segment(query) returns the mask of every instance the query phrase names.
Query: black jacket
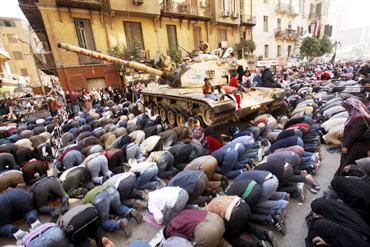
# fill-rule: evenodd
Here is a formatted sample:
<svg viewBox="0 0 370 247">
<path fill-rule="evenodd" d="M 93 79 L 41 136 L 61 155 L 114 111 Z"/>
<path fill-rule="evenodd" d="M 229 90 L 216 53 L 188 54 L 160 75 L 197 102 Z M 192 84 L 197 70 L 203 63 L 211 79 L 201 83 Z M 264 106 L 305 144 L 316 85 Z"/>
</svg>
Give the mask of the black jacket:
<svg viewBox="0 0 370 247">
<path fill-rule="evenodd" d="M 265 69 L 262 73 L 262 84 L 259 86 L 264 87 L 277 88 L 282 87 L 275 82 L 272 72 L 268 69 Z"/>
</svg>

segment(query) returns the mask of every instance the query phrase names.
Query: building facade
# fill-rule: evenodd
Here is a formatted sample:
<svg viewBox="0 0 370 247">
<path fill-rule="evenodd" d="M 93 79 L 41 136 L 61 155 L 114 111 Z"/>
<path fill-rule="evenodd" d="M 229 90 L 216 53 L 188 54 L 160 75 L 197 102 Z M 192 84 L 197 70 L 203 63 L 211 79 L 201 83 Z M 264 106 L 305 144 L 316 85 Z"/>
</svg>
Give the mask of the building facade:
<svg viewBox="0 0 370 247">
<path fill-rule="evenodd" d="M 309 36 L 323 36 L 325 27 L 328 23 L 327 15 L 328 16 L 329 0 L 253 0 L 253 12 L 256 13 L 256 25 L 253 29 L 253 39 L 256 44 L 256 50 L 255 55 L 260 59 L 282 59 L 286 61 L 299 56 L 299 47 L 303 38 Z"/>
<path fill-rule="evenodd" d="M 32 30 L 30 26 L 27 22 L 17 18 L 0 17 L 0 34 L 5 48 L 8 52 L 11 59 L 9 61 L 9 65 L 12 72 L 14 74 L 25 77 L 32 87 L 36 87 L 40 86 L 40 78 L 39 78 L 36 64 L 30 43 L 31 43 L 30 38 L 31 39 Z"/>
<path fill-rule="evenodd" d="M 32 25 L 42 27 L 47 38 L 41 38 L 50 47 L 63 87 L 70 90 L 95 87 L 116 86 L 120 84 L 118 70 L 114 76 L 107 75 L 107 71 L 113 72 L 107 64 L 57 48 L 57 43 L 62 42 L 105 53 L 116 47 L 125 48 L 129 50 L 139 48 L 145 51 L 145 59 L 153 59 L 157 52 L 168 53 L 173 49 L 179 49 L 183 55 L 194 50 L 198 50 L 201 41 L 208 43 L 211 50 L 221 46 L 228 47 L 233 46 L 242 39 L 251 39 L 254 20 L 252 13 L 252 0 L 126 0 L 74 0 L 70 1 L 54 0 L 20 0 L 20 6 Z M 75 70 L 76 65 L 79 69 Z"/>
</svg>

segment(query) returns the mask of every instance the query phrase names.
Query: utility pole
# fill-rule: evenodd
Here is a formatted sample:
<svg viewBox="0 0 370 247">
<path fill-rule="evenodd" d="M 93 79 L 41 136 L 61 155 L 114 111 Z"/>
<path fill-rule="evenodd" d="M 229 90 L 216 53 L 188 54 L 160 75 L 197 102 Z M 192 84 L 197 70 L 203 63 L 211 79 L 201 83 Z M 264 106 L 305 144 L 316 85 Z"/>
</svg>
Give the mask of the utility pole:
<svg viewBox="0 0 370 247">
<path fill-rule="evenodd" d="M 334 63 L 335 61 L 337 51 L 337 47 L 338 45 L 341 46 L 341 43 L 339 41 L 335 41 L 334 46 L 334 53 L 331 60 L 331 63 Z"/>
</svg>

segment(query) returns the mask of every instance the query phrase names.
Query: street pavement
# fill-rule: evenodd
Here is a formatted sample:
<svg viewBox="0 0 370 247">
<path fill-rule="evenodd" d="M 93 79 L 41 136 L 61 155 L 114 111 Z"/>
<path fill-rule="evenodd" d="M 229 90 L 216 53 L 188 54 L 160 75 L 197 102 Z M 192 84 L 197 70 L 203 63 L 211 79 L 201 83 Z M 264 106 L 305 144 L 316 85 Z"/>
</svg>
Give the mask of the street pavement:
<svg viewBox="0 0 370 247">
<path fill-rule="evenodd" d="M 307 227 L 305 221 L 305 217 L 310 210 L 310 204 L 314 199 L 322 196 L 324 191 L 328 186 L 340 162 L 340 154 L 336 153 L 332 154 L 326 151 L 326 145 L 321 145 L 321 166 L 316 175 L 315 174 L 315 179 L 320 183 L 321 189 L 318 194 L 314 195 L 307 191 L 306 195 L 306 199 L 304 203 L 299 203 L 295 200 L 291 200 L 289 206 L 286 221 L 287 227 L 287 231 L 285 236 L 280 235 L 278 232 L 273 232 L 279 247 L 304 247 L 305 245 L 304 240 L 307 234 Z M 133 219 L 129 219 L 133 231 L 131 237 L 127 239 L 124 236 L 123 232 L 108 233 L 104 234 L 113 241 L 117 247 L 126 246 L 131 242 L 138 239 L 142 239 L 150 241 L 160 231 L 148 223 L 144 221 L 140 224 L 137 224 Z M 0 246 L 15 244 L 15 241 L 6 239 L 0 238 Z M 23 230 L 27 230 L 27 226 L 22 220 L 17 222 Z M 43 222 L 47 222 L 49 217 L 42 216 L 39 218 Z M 72 201 L 71 205 L 75 205 L 77 203 Z"/>
</svg>

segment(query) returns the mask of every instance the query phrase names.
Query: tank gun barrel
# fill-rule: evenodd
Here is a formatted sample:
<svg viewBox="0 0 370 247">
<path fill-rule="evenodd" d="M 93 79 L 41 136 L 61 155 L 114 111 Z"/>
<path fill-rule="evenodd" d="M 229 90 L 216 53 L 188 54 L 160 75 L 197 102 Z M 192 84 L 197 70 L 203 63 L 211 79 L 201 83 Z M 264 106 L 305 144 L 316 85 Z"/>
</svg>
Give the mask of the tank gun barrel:
<svg viewBox="0 0 370 247">
<path fill-rule="evenodd" d="M 133 61 L 128 61 L 121 59 L 108 55 L 94 51 L 86 49 L 76 46 L 70 44 L 62 43 L 58 43 L 58 48 L 61 48 L 71 52 L 74 52 L 80 54 L 97 59 L 98 59 L 116 64 L 121 64 L 128 67 L 133 68 L 137 70 L 151 74 L 152 74 L 163 77 L 166 74 L 160 70 L 144 65 L 144 64 Z"/>
</svg>

